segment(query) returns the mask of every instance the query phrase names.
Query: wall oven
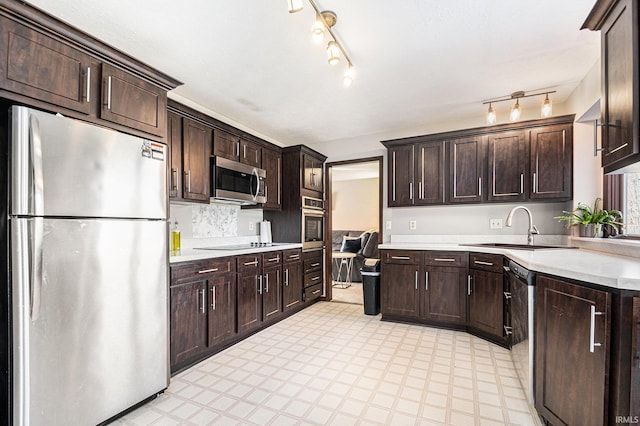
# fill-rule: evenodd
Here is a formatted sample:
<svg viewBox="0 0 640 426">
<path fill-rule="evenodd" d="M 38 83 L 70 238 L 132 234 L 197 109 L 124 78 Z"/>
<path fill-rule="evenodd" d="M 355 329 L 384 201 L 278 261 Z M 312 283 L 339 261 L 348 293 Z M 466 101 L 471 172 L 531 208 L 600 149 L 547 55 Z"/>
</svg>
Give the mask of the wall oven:
<svg viewBox="0 0 640 426">
<path fill-rule="evenodd" d="M 304 249 L 322 248 L 324 244 L 324 202 L 323 200 L 310 197 L 302 197 L 302 244 Z"/>
<path fill-rule="evenodd" d="M 258 168 L 220 157 L 212 156 L 210 159 L 210 179 L 211 201 L 222 201 L 248 205 L 266 202 L 265 189 L 265 185 L 266 171 Z"/>
</svg>

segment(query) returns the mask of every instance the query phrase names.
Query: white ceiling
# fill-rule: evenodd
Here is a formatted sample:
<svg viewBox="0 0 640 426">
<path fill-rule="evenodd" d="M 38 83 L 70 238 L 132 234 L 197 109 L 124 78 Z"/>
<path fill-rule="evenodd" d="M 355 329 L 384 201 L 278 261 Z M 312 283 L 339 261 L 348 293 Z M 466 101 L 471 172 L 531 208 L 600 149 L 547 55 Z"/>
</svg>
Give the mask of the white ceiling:
<svg viewBox="0 0 640 426">
<path fill-rule="evenodd" d="M 596 0 L 401 0 L 316 0 L 321 10 L 333 10 L 339 16 L 334 30 L 358 71 L 353 85 L 347 89 L 341 84 L 345 65 L 328 66 L 324 46 L 313 45 L 309 36 L 315 13 L 305 0 L 305 11 L 289 15 L 285 0 L 137 0 L 27 0 L 34 5 L 185 83 L 174 93 L 280 144 L 317 144 L 368 135 L 408 134 L 430 122 L 450 121 L 454 117 L 483 116 L 486 109 L 480 102 L 517 91 L 558 90 L 552 97 L 556 106 L 566 99 L 599 58 L 599 33 L 578 30 Z M 539 103 L 541 98 L 530 98 L 521 102 Z"/>
</svg>

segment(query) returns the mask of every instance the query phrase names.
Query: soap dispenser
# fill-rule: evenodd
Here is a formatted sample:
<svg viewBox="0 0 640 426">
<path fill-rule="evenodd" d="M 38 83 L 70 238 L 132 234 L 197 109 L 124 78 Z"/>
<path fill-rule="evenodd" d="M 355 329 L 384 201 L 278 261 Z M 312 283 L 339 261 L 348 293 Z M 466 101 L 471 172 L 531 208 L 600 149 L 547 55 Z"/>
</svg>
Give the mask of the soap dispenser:
<svg viewBox="0 0 640 426">
<path fill-rule="evenodd" d="M 180 231 L 178 228 L 178 221 L 176 220 L 175 219 L 174 223 L 171 228 L 170 238 L 170 242 L 171 250 L 174 253 L 179 252 L 181 247 L 181 242 Z"/>
</svg>

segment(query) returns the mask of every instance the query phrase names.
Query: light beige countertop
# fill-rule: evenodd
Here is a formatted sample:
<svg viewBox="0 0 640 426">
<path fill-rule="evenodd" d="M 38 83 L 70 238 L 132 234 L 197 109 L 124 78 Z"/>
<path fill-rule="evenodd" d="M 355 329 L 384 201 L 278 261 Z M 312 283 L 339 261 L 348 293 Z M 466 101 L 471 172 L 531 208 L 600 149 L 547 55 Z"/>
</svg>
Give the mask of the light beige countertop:
<svg viewBox="0 0 640 426">
<path fill-rule="evenodd" d="M 392 242 L 379 245 L 379 249 L 416 250 L 435 250 L 476 252 L 502 254 L 529 269 L 538 272 L 601 285 L 613 288 L 640 291 L 640 260 L 633 258 L 580 248 L 527 250 L 472 246 L 453 243 L 406 242 Z"/>
<path fill-rule="evenodd" d="M 230 250 L 228 249 L 211 249 L 185 248 L 179 251 L 179 254 L 170 256 L 170 263 L 171 265 L 183 262 L 232 256 L 283 250 L 300 248 L 302 247 L 302 243 L 273 243 L 276 245 L 241 249 Z"/>
</svg>

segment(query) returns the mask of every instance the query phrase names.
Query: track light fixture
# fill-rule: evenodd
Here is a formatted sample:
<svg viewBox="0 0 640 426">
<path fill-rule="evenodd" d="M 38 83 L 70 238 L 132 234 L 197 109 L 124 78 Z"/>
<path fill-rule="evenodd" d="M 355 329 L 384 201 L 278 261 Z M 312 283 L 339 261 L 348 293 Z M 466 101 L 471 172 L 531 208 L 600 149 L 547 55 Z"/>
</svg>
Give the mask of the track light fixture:
<svg viewBox="0 0 640 426">
<path fill-rule="evenodd" d="M 489 100 L 483 102 L 484 105 L 489 104 L 486 119 L 487 124 L 490 125 L 497 123 L 497 117 L 496 112 L 492 104 L 495 103 L 507 101 L 511 101 L 515 99 L 515 103 L 512 108 L 510 114 L 510 121 L 518 121 L 521 117 L 521 107 L 518 101 L 523 98 L 546 95 L 545 99 L 542 104 L 541 111 L 541 117 L 545 118 L 551 116 L 552 112 L 552 103 L 548 95 L 557 91 L 550 91 L 531 94 L 527 94 L 523 91 L 517 91 L 508 96 Z"/>
<path fill-rule="evenodd" d="M 332 28 L 337 22 L 337 15 L 331 11 L 321 11 L 313 0 L 307 0 L 316 12 L 316 19 L 311 29 L 312 40 L 317 44 L 321 44 L 327 32 L 331 39 L 328 43 L 326 48 L 328 63 L 332 65 L 337 65 L 340 61 L 340 54 L 345 58 L 347 68 L 344 74 L 343 80 L 343 84 L 348 87 L 353 83 L 355 72 L 353 64 L 345 50 L 338 40 Z M 304 7 L 303 0 L 287 0 L 290 13 L 300 12 Z"/>
</svg>

